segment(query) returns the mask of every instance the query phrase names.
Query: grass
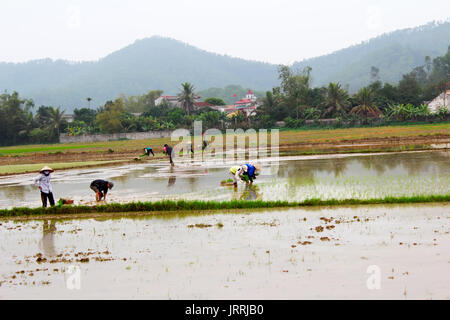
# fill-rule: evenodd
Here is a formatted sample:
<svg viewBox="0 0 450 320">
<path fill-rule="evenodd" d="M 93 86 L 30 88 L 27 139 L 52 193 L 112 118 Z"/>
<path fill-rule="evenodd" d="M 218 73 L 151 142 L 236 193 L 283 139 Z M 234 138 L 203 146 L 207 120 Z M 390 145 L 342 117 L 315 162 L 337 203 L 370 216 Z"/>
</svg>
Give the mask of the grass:
<svg viewBox="0 0 450 320">
<path fill-rule="evenodd" d="M 444 135 L 450 135 L 450 123 L 427 124 L 415 124 L 399 126 L 366 127 L 358 128 L 332 129 L 298 129 L 284 130 L 280 132 L 280 145 L 295 145 L 311 143 L 332 143 L 342 141 L 346 141 L 372 139 L 412 137 L 428 137 Z M 169 138 L 157 138 L 159 139 L 137 140 L 127 140 L 103 142 L 85 143 L 52 144 L 46 145 L 34 145 L 7 147 L 0 147 L 0 156 L 5 156 L 24 155 L 37 153 L 62 152 L 109 152 L 109 150 L 118 151 L 140 151 L 147 146 L 152 146 L 155 152 L 161 153 L 162 147 L 165 143 L 173 145 L 177 144 Z"/>
<path fill-rule="evenodd" d="M 39 216 L 45 215 L 74 214 L 115 213 L 148 212 L 200 211 L 208 211 L 238 209 L 279 208 L 290 208 L 324 206 L 372 205 L 381 204 L 400 204 L 423 203 L 435 203 L 450 202 L 450 194 L 445 195 L 416 196 L 410 197 L 388 197 L 376 199 L 346 199 L 340 200 L 332 199 L 328 200 L 314 199 L 310 199 L 300 202 L 274 201 L 244 201 L 240 200 L 219 202 L 220 201 L 186 201 L 182 200 L 176 201 L 167 200 L 155 202 L 139 202 L 123 204 L 113 204 L 94 206 L 58 206 L 50 208 L 17 208 L 0 210 L 0 217 Z"/>
<path fill-rule="evenodd" d="M 62 169 L 69 169 L 81 167 L 95 166 L 103 164 L 108 164 L 118 162 L 116 161 L 88 161 L 86 162 L 70 162 L 56 163 L 28 164 L 10 165 L 0 166 L 0 175 L 11 174 L 17 174 L 33 172 L 38 172 L 42 167 L 46 165 L 50 166 L 53 170 Z"/>
</svg>

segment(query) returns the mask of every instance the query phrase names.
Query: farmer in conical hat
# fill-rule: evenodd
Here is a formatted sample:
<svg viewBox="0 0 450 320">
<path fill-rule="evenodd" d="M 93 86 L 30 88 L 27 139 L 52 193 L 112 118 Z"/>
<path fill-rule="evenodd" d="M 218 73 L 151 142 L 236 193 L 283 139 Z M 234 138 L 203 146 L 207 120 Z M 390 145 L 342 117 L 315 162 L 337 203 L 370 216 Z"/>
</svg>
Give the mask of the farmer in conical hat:
<svg viewBox="0 0 450 320">
<path fill-rule="evenodd" d="M 47 207 L 47 199 L 49 202 L 51 207 L 52 205 L 52 208 L 55 204 L 51 183 L 51 174 L 55 171 L 48 166 L 44 166 L 40 171 L 40 175 L 34 178 L 34 183 L 39 189 L 41 193 L 41 197 L 42 203 L 44 208 Z"/>
</svg>

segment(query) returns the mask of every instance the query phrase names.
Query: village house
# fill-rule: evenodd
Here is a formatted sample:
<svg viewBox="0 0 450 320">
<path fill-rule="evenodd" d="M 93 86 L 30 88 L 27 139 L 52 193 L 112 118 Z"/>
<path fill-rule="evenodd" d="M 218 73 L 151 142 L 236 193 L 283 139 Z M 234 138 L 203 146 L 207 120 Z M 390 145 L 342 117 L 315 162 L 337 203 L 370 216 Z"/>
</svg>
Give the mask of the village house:
<svg viewBox="0 0 450 320">
<path fill-rule="evenodd" d="M 431 102 L 427 103 L 428 107 L 429 108 L 431 113 L 436 113 L 439 109 L 441 107 L 445 107 L 450 110 L 450 88 L 442 93 L 437 97 L 433 100 Z"/>
<path fill-rule="evenodd" d="M 172 107 L 177 107 L 181 108 L 182 107 L 181 102 L 178 101 L 178 96 L 173 96 L 165 95 L 167 96 L 162 96 L 156 99 L 155 102 L 155 106 L 157 106 L 161 105 L 164 101 L 170 105 Z M 207 106 L 211 106 L 211 105 L 204 102 L 195 102 L 194 104 L 194 108 L 201 108 Z M 196 95 L 195 100 L 197 100 L 201 99 L 201 97 Z"/>
<path fill-rule="evenodd" d="M 178 97 L 176 96 L 171 96 L 165 95 L 167 96 L 162 96 L 156 99 L 155 102 L 155 106 L 159 106 L 160 105 L 165 101 L 173 107 L 181 107 L 181 103 L 179 102 L 178 101 Z"/>
<path fill-rule="evenodd" d="M 72 114 L 64 114 L 62 117 L 62 119 L 68 122 L 69 123 L 75 122 L 74 121 L 75 116 Z"/>
<path fill-rule="evenodd" d="M 225 113 L 228 115 L 232 115 L 236 114 L 240 111 L 249 116 L 256 115 L 255 111 L 259 105 L 258 100 L 256 96 L 252 91 L 253 90 L 249 90 L 244 98 L 239 100 L 232 105 L 219 106 L 215 106 L 206 102 L 202 102 L 196 101 L 194 104 L 194 109 L 199 109 L 207 107 L 220 112 Z M 155 106 L 161 105 L 164 101 L 173 107 L 180 107 L 181 109 L 181 104 L 178 100 L 178 96 L 162 96 L 155 100 Z M 197 95 L 196 100 L 198 100 L 202 97 L 198 96 Z"/>
<path fill-rule="evenodd" d="M 256 114 L 255 112 L 259 105 L 257 101 L 258 100 L 255 94 L 250 90 L 248 90 L 246 97 L 236 102 L 235 102 L 234 106 L 236 111 L 239 111 L 243 112 L 247 116 L 251 116 Z"/>
</svg>

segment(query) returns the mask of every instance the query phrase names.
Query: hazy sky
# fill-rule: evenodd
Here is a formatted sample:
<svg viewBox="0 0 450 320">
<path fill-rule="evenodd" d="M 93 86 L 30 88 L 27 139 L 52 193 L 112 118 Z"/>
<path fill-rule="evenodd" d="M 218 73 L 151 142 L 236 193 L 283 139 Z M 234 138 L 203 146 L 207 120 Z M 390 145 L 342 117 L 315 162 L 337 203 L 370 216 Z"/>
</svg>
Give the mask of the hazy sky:
<svg viewBox="0 0 450 320">
<path fill-rule="evenodd" d="M 434 20 L 445 20 L 449 18 L 450 0 L 369 0 L 365 1 L 347 0 L 314 0 L 310 1 L 292 0 L 147 0 L 0 0 L 0 61 L 17 62 L 48 57 L 75 60 L 95 60 L 132 43 L 137 39 L 158 35 L 175 38 L 206 50 L 238 57 L 275 63 L 287 63 L 328 53 L 368 39 L 377 35 L 397 29 L 421 25 Z"/>
</svg>

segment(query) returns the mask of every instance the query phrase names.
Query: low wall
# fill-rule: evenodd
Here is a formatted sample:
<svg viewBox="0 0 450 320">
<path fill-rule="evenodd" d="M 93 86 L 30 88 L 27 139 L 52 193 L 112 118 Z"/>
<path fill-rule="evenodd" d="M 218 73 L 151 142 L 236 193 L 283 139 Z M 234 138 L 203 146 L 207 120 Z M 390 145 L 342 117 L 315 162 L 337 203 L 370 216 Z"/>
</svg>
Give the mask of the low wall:
<svg viewBox="0 0 450 320">
<path fill-rule="evenodd" d="M 81 143 L 96 142 L 115 141 L 124 139 L 133 140 L 139 140 L 161 138 L 165 138 L 170 137 L 173 131 L 151 131 L 147 132 L 122 133 L 110 134 L 100 134 L 88 135 L 70 136 L 66 134 L 61 134 L 60 139 L 60 143 Z"/>
</svg>

